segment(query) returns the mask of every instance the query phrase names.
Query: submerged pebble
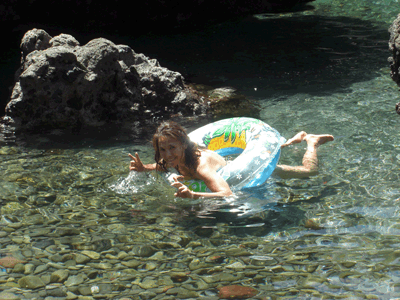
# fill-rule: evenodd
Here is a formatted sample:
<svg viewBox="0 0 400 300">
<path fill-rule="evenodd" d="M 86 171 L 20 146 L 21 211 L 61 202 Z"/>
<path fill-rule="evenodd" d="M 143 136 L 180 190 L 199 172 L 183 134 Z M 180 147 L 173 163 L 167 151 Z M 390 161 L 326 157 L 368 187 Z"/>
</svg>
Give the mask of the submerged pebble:
<svg viewBox="0 0 400 300">
<path fill-rule="evenodd" d="M 218 295 L 220 299 L 245 299 L 253 297 L 258 294 L 257 290 L 251 287 L 242 286 L 238 285 L 229 285 L 231 286 L 226 286 L 219 288 L 219 293 Z"/>
<path fill-rule="evenodd" d="M 18 283 L 21 288 L 25 288 L 33 290 L 44 287 L 45 285 L 45 284 L 39 276 L 25 276 L 20 279 L 19 279 Z"/>
</svg>

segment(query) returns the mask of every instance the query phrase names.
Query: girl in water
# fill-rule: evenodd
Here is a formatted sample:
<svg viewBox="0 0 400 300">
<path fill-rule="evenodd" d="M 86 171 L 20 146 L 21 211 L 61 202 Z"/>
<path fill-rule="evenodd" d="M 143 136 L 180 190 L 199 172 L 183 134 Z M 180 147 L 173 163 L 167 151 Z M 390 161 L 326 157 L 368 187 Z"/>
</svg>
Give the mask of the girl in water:
<svg viewBox="0 0 400 300">
<path fill-rule="evenodd" d="M 156 170 L 166 172 L 168 168 L 173 167 L 179 172 L 180 176 L 174 176 L 174 182 L 170 185 L 177 188 L 176 197 L 189 198 L 196 199 L 200 197 L 223 197 L 232 195 L 232 191 L 226 181 L 216 173 L 219 169 L 226 165 L 225 159 L 213 151 L 198 146 L 190 140 L 184 128 L 172 121 L 168 121 L 162 123 L 157 129 L 152 141 L 155 152 L 155 163 L 143 165 L 137 152 L 134 156 L 129 154 L 131 159 L 129 171 L 135 171 L 139 172 Z M 299 143 L 304 140 L 307 142 L 307 150 L 303 158 L 303 166 L 294 166 L 278 165 L 275 172 L 282 177 L 294 177 L 301 178 L 316 175 L 318 171 L 317 146 L 333 140 L 333 136 L 329 135 L 310 135 L 303 131 L 297 134 L 280 147 L 284 147 L 295 143 Z M 179 181 L 186 177 L 202 180 L 211 192 L 193 192 L 186 186 Z"/>
</svg>

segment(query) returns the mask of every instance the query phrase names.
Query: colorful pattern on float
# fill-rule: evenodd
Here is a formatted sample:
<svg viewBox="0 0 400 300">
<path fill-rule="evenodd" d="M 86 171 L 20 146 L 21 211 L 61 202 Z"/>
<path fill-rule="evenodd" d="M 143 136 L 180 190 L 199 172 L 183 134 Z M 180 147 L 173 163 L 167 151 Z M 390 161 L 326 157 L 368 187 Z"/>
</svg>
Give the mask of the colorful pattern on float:
<svg viewBox="0 0 400 300">
<path fill-rule="evenodd" d="M 208 149 L 213 151 L 218 150 L 224 148 L 235 147 L 243 149 L 247 148 L 246 147 L 246 131 L 251 129 L 252 123 L 257 123 L 261 122 L 260 120 L 247 118 L 231 118 L 233 119 L 228 119 L 228 123 L 223 120 L 212 124 L 219 125 L 219 128 L 215 131 L 206 135 L 203 139 L 204 144 Z"/>
<path fill-rule="evenodd" d="M 217 172 L 220 176 L 226 180 L 232 191 L 259 186 L 265 182 L 272 173 L 275 168 L 280 156 L 280 146 L 286 141 L 276 130 L 260 120 L 251 118 L 240 117 L 221 120 L 204 126 L 190 133 L 189 136 L 191 140 L 199 145 L 216 152 L 223 156 L 238 154 L 240 155 Z M 209 192 L 209 190 L 203 181 L 199 180 L 189 180 L 181 182 L 196 192 Z"/>
</svg>

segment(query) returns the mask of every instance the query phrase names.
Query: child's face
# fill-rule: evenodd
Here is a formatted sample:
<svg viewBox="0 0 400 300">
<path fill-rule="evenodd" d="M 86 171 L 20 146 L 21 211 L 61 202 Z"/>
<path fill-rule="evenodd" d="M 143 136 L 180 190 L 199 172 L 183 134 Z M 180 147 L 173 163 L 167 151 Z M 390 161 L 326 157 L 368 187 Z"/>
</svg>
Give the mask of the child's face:
<svg viewBox="0 0 400 300">
<path fill-rule="evenodd" d="M 160 137 L 159 142 L 159 149 L 161 157 L 162 158 L 166 161 L 169 166 L 174 167 L 181 163 L 184 163 L 184 153 L 185 149 L 184 145 L 177 140 L 170 137 Z"/>
</svg>

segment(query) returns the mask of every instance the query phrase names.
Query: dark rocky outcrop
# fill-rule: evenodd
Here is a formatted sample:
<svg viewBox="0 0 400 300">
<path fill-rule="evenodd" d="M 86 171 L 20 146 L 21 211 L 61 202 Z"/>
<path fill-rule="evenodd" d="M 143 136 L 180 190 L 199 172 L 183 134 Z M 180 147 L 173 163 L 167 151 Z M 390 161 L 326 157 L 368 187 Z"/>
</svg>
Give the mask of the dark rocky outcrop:
<svg viewBox="0 0 400 300">
<path fill-rule="evenodd" d="M 22 56 L 20 69 L 16 75 L 16 81 L 10 101 L 6 107 L 6 114 L 2 122 L 23 129 L 50 128 L 78 128 L 82 126 L 99 126 L 109 123 L 131 122 L 156 116 L 166 116 L 174 114 L 203 114 L 207 108 L 202 98 L 185 85 L 180 73 L 174 72 L 160 66 L 157 60 L 149 58 L 142 54 L 135 53 L 129 46 L 117 45 L 105 38 L 97 38 L 82 46 L 74 37 L 66 34 L 51 37 L 44 30 L 34 29 L 25 34 L 21 43 Z"/>
<path fill-rule="evenodd" d="M 159 0 L 137 1 L 116 0 L 109 3 L 100 3 L 93 1 L 60 0 L 56 2 L 49 0 L 33 0 L 27 1 L 3 0 L 0 6 L 0 25 L 6 38 L 3 38 L 3 46 L 0 52 L 0 57 L 7 63 L 3 65 L 0 76 L 2 83 L 0 90 L 0 107 L 2 114 L 11 94 L 11 90 L 13 85 L 12 74 L 18 66 L 19 53 L 18 45 L 25 32 L 35 27 L 44 29 L 54 37 L 61 32 L 71 34 L 83 44 L 99 36 L 109 39 L 116 43 L 124 43 L 124 37 L 128 36 L 132 39 L 151 33 L 161 34 L 175 32 L 185 32 L 195 30 L 201 30 L 211 24 L 221 23 L 230 20 L 245 17 L 254 14 L 304 10 L 313 8 L 308 3 L 314 0 L 205 0 L 171 1 Z"/>
<path fill-rule="evenodd" d="M 400 85 L 400 13 L 397 18 L 393 22 L 389 29 L 390 35 L 389 45 L 389 49 L 393 56 L 388 59 L 390 64 L 391 70 L 390 77 L 396 82 L 399 87 Z M 396 112 L 400 115 L 400 102 L 396 106 Z"/>
</svg>

